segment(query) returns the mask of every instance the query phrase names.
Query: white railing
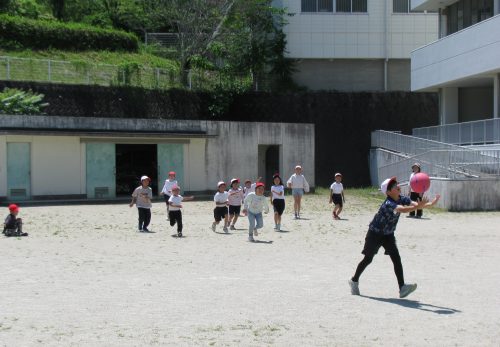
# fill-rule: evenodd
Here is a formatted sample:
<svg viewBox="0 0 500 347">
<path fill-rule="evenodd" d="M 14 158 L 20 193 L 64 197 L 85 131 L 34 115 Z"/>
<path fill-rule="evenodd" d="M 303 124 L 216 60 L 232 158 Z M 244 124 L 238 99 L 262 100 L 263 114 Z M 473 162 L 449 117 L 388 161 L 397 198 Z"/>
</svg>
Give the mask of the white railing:
<svg viewBox="0 0 500 347">
<path fill-rule="evenodd" d="M 171 48 L 178 48 L 179 44 L 179 34 L 175 33 L 146 33 L 145 36 L 145 44 L 148 45 L 154 44 L 158 44 L 164 47 Z"/>
<path fill-rule="evenodd" d="M 376 131 L 372 133 L 372 147 L 378 147 L 405 154 L 409 158 L 379 168 L 379 177 L 401 176 L 403 179 L 407 176 L 409 177 L 411 165 L 415 162 L 419 162 L 423 166 L 422 170 L 435 177 L 457 178 L 461 177 L 474 178 L 478 178 L 496 176 L 500 176 L 500 151 L 496 150 L 475 150 L 462 147 L 414 137 L 386 131 Z"/>
<path fill-rule="evenodd" d="M 436 126 L 417 128 L 413 129 L 412 134 L 417 137 L 425 139 L 458 145 L 472 145 L 495 144 L 500 144 L 500 118 L 490 119 L 468 122 L 449 124 Z"/>
<path fill-rule="evenodd" d="M 165 69 L 140 67 L 133 69 L 127 69 L 116 65 L 100 64 L 95 65 L 74 61 L 67 61 L 21 58 L 4 56 L 0 56 L 0 80 L 31 81 L 76 84 L 86 84 L 110 86 L 111 85 L 126 85 L 137 86 L 147 88 L 166 88 L 179 87 L 179 74 Z"/>
</svg>

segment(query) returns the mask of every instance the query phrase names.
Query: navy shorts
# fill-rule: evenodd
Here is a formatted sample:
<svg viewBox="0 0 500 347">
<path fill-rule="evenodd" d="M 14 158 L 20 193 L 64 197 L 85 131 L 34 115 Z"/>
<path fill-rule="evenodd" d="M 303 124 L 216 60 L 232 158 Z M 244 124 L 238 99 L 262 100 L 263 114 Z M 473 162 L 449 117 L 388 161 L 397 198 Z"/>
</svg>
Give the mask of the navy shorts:
<svg viewBox="0 0 500 347">
<path fill-rule="evenodd" d="M 365 241 L 364 247 L 362 253 L 367 256 L 372 256 L 376 255 L 380 247 L 383 247 L 385 250 L 384 255 L 398 255 L 399 253 L 396 243 L 396 240 L 394 234 L 385 235 L 372 232 L 368 231 L 366 236 Z"/>
<path fill-rule="evenodd" d="M 332 194 L 332 200 L 335 206 L 336 205 L 340 205 L 341 207 L 343 206 L 343 202 L 342 195 L 340 194 Z"/>
<path fill-rule="evenodd" d="M 274 212 L 281 216 L 283 214 L 285 207 L 285 200 L 283 199 L 273 199 L 273 206 Z"/>
<path fill-rule="evenodd" d="M 220 207 L 215 207 L 214 211 L 214 215 L 215 221 L 219 222 L 224 218 L 225 218 L 228 213 L 228 208 L 224 206 Z"/>
<path fill-rule="evenodd" d="M 239 215 L 241 210 L 241 205 L 237 206 L 229 205 L 229 215 Z"/>
</svg>

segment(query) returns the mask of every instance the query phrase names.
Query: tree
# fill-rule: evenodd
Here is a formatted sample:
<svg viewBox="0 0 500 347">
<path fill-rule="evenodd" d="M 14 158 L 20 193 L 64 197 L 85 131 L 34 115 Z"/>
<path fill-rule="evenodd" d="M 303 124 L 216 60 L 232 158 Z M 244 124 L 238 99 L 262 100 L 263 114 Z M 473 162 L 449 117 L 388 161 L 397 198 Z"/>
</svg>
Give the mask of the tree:
<svg viewBox="0 0 500 347">
<path fill-rule="evenodd" d="M 47 0 L 48 5 L 51 9 L 54 17 L 59 20 L 64 20 L 65 0 Z"/>
</svg>

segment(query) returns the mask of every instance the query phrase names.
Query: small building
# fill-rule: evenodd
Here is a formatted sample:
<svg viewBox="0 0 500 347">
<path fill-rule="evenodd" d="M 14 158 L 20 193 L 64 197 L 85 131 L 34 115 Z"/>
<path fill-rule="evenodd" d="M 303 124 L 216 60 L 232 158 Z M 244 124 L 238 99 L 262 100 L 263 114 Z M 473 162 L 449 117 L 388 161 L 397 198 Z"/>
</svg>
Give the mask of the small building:
<svg viewBox="0 0 500 347">
<path fill-rule="evenodd" d="M 183 192 L 204 193 L 213 192 L 219 180 L 227 181 L 233 177 L 257 179 L 260 175 L 268 188 L 273 174 L 280 171 L 285 179 L 297 164 L 302 164 L 310 184 L 314 186 L 315 149 L 314 124 L 227 122 L 206 121 L 133 119 L 7 115 L 1 115 L 0 120 L 0 200 L 9 201 L 65 199 L 114 199 L 123 196 L 129 197 L 134 187 L 139 184 L 140 176 L 147 175 L 152 178 L 152 187 L 156 195 L 161 189 L 169 171 L 175 171 Z"/>
<path fill-rule="evenodd" d="M 412 10 L 409 0 L 275 0 L 274 4 L 283 8 L 294 15 L 286 18 L 288 24 L 284 27 L 287 43 L 287 57 L 295 59 L 297 72 L 292 76 L 296 82 L 313 90 L 364 91 L 410 91 L 410 55 L 411 51 L 438 38 L 438 16 L 435 11 L 421 10 Z"/>
</svg>

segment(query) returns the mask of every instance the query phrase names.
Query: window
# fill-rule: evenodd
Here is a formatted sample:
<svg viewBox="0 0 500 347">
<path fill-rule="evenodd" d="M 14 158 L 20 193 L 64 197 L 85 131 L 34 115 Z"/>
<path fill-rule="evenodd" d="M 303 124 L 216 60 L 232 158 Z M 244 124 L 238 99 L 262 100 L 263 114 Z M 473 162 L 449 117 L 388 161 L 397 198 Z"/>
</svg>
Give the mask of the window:
<svg viewBox="0 0 500 347">
<path fill-rule="evenodd" d="M 333 12 L 333 0 L 302 0 L 301 3 L 301 11 L 304 12 Z"/>
<path fill-rule="evenodd" d="M 410 0 L 393 0 L 393 13 L 409 13 L 410 9 Z"/>
<path fill-rule="evenodd" d="M 447 7 L 444 12 L 447 17 L 447 35 L 451 34 L 493 16 L 493 0 L 461 0 Z"/>
<path fill-rule="evenodd" d="M 349 13 L 367 13 L 367 0 L 336 0 L 336 12 Z"/>
</svg>

